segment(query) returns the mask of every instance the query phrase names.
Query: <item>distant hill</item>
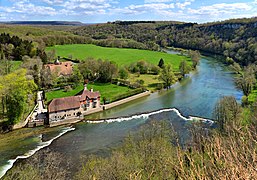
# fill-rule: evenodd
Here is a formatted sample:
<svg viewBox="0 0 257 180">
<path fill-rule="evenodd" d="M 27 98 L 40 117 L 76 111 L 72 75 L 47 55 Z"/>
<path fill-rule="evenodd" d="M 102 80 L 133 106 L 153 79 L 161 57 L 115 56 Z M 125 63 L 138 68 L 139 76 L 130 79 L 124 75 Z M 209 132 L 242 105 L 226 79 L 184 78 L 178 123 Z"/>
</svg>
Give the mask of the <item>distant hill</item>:
<svg viewBox="0 0 257 180">
<path fill-rule="evenodd" d="M 82 26 L 87 25 L 77 21 L 9 21 L 7 22 L 0 22 L 1 24 L 5 24 L 20 25 L 57 25 L 74 26 Z"/>
</svg>

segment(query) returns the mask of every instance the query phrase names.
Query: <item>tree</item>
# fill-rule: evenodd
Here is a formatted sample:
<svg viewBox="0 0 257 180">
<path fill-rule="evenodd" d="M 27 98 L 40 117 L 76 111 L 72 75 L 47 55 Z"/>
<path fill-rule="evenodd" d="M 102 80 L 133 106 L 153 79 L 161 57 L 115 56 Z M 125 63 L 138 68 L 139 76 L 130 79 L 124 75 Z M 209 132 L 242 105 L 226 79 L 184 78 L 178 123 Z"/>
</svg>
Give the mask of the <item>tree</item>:
<svg viewBox="0 0 257 180">
<path fill-rule="evenodd" d="M 152 65 L 150 68 L 151 73 L 155 74 L 153 75 L 158 75 L 160 72 L 160 67 L 155 65 Z"/>
<path fill-rule="evenodd" d="M 37 88 L 37 87 L 33 80 L 30 79 L 26 76 L 26 72 L 27 73 L 25 69 L 20 69 L 16 71 L 5 76 L 1 76 L 0 79 L 0 96 L 2 97 L 6 97 L 6 102 L 5 100 L 6 105 L 8 122 L 12 125 L 20 121 L 23 114 L 27 106 L 28 102 L 28 95 L 33 94 L 33 93 Z"/>
<path fill-rule="evenodd" d="M 71 82 L 75 82 L 73 83 L 77 86 L 78 85 L 83 81 L 83 77 L 79 70 L 77 66 L 73 66 L 73 71 L 72 75 L 70 79 Z"/>
<path fill-rule="evenodd" d="M 99 76 L 99 81 L 102 82 L 107 83 L 105 82 L 110 82 L 114 76 L 117 73 L 117 69 L 118 70 L 116 65 L 112 62 L 108 61 L 100 61 L 100 67 L 99 72 L 100 78 Z"/>
<path fill-rule="evenodd" d="M 10 60 L 6 59 L 4 55 L 2 60 L 1 58 L 0 61 L 0 75 L 6 75 L 10 73 L 13 65 Z"/>
<path fill-rule="evenodd" d="M 227 57 L 225 61 L 228 65 L 230 65 L 234 64 L 235 60 L 234 62 L 233 58 Z"/>
<path fill-rule="evenodd" d="M 125 68 L 121 68 L 119 71 L 119 75 L 121 79 L 127 79 L 129 77 L 129 73 L 128 72 Z"/>
<path fill-rule="evenodd" d="M 169 63 L 166 67 L 165 65 L 161 72 L 159 76 L 159 79 L 164 82 L 166 88 L 169 89 L 171 85 L 177 81 L 177 79 L 174 73 L 170 64 Z"/>
<path fill-rule="evenodd" d="M 44 65 L 45 64 L 48 62 L 48 58 L 47 55 L 44 50 L 37 48 L 37 57 L 38 55 L 41 59 Z"/>
<path fill-rule="evenodd" d="M 196 67 L 199 63 L 201 55 L 200 55 L 199 51 L 194 51 L 190 50 L 189 55 L 190 56 L 193 63 L 193 65 L 192 65 L 195 70 Z"/>
<path fill-rule="evenodd" d="M 54 84 L 54 82 L 57 77 L 58 76 L 53 73 L 54 74 L 52 74 L 49 68 L 43 68 L 41 72 L 41 87 L 46 88 L 52 87 Z"/>
<path fill-rule="evenodd" d="M 55 49 L 50 50 L 52 51 L 47 52 L 47 58 L 49 62 L 53 61 L 56 55 L 56 53 Z"/>
<path fill-rule="evenodd" d="M 237 63 L 235 61 L 233 64 L 229 66 L 232 70 L 233 71 L 238 74 L 240 74 L 242 70 L 241 66 Z"/>
<path fill-rule="evenodd" d="M 214 118 L 217 123 L 220 130 L 223 131 L 225 130 L 227 125 L 232 125 L 237 123 L 238 116 L 241 110 L 240 106 L 237 102 L 234 96 L 225 96 L 216 103 L 213 114 Z"/>
<path fill-rule="evenodd" d="M 148 72 L 148 66 L 149 66 L 147 62 L 142 60 L 140 61 L 138 61 L 137 64 L 136 64 L 139 69 L 140 74 L 147 74 Z"/>
<path fill-rule="evenodd" d="M 78 69 L 79 69 L 81 74 L 83 75 L 84 79 L 88 79 L 92 81 L 94 81 L 98 79 L 99 78 L 99 74 L 100 64 L 102 61 L 100 60 L 96 60 L 92 58 L 89 58 L 85 60 L 85 61 L 78 64 Z"/>
<path fill-rule="evenodd" d="M 184 74 L 188 74 L 190 72 L 191 68 L 184 59 L 183 61 L 180 62 L 179 68 L 180 72 L 183 77 L 186 75 Z"/>
<path fill-rule="evenodd" d="M 23 62 L 22 67 L 27 69 L 27 75 L 31 75 L 33 78 L 35 83 L 39 86 L 40 86 L 41 82 L 40 83 L 41 79 L 41 73 L 43 66 L 42 60 L 38 57 L 31 58 L 28 56 L 23 56 Z"/>
<path fill-rule="evenodd" d="M 237 87 L 241 89 L 242 90 L 244 95 L 247 96 L 250 94 L 256 82 L 254 71 L 255 70 L 251 68 L 253 67 L 248 66 L 241 75 L 240 77 L 236 78 L 236 83 Z"/>
<path fill-rule="evenodd" d="M 158 65 L 160 68 L 164 68 L 164 60 L 161 58 L 159 61 Z"/>
</svg>

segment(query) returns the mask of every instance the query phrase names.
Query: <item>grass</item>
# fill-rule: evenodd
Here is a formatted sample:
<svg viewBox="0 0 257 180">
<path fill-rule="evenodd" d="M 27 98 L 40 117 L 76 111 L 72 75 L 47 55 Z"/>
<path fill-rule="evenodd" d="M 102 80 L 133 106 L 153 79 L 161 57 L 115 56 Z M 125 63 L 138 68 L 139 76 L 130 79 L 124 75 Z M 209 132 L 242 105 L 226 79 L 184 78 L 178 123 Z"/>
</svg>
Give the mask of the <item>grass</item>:
<svg viewBox="0 0 257 180">
<path fill-rule="evenodd" d="M 81 91 L 82 91 L 84 87 L 83 86 L 83 85 L 79 86 L 78 86 L 70 91 L 67 92 L 63 89 L 52 91 L 46 93 L 47 103 L 51 101 L 52 99 L 59 98 L 67 97 L 76 95 L 77 94 Z"/>
<path fill-rule="evenodd" d="M 103 98 L 105 97 L 108 99 L 106 100 L 113 99 L 116 97 L 127 93 L 133 91 L 133 89 L 124 86 L 120 86 L 109 83 L 93 83 L 95 84 L 90 84 L 88 85 L 88 89 L 93 88 L 94 91 L 99 91 L 101 95 L 101 102 L 103 102 Z M 77 94 L 83 90 L 84 86 L 82 85 L 68 92 L 65 92 L 63 89 L 49 92 L 46 93 L 47 101 L 48 102 L 55 98 L 60 98 L 64 97 L 73 96 Z"/>
<path fill-rule="evenodd" d="M 143 86 L 147 87 L 148 90 L 155 91 L 158 85 L 158 84 L 163 83 L 158 80 L 158 75 L 156 75 L 144 74 L 139 76 L 136 74 L 130 74 L 129 78 L 128 79 L 131 83 L 135 83 L 139 80 L 143 80 L 144 82 Z"/>
<path fill-rule="evenodd" d="M 178 55 L 172 54 L 168 54 L 163 52 L 159 52 L 146 50 L 131 49 L 123 48 L 112 48 L 102 47 L 94 45 L 88 44 L 75 44 L 73 45 L 57 45 L 53 47 L 49 47 L 48 46 L 47 51 L 54 49 L 56 50 L 56 54 L 57 56 L 66 57 L 66 58 L 70 55 L 72 55 L 73 59 L 77 59 L 84 60 L 90 57 L 97 59 L 109 60 L 114 62 L 120 66 L 127 65 L 140 60 L 144 60 L 152 64 L 153 64 L 157 65 L 160 59 L 163 58 L 165 63 L 169 63 L 173 65 L 174 70 L 178 71 L 179 65 L 179 64 L 182 60 L 186 60 L 191 62 L 189 57 Z"/>
</svg>

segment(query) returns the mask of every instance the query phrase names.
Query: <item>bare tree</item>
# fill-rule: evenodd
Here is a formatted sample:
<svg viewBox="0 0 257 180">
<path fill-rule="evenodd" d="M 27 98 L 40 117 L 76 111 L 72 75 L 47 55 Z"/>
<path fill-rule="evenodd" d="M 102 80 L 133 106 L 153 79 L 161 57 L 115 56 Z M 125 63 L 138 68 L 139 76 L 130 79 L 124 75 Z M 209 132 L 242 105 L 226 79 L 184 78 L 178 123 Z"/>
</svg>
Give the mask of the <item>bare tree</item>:
<svg viewBox="0 0 257 180">
<path fill-rule="evenodd" d="M 240 106 L 237 102 L 235 98 L 232 96 L 226 96 L 224 97 L 218 101 L 215 107 L 213 114 L 214 118 L 216 121 L 218 125 L 220 130 L 223 131 L 225 130 L 227 125 L 229 124 L 232 125 L 237 123 L 238 116 L 241 110 Z"/>
</svg>

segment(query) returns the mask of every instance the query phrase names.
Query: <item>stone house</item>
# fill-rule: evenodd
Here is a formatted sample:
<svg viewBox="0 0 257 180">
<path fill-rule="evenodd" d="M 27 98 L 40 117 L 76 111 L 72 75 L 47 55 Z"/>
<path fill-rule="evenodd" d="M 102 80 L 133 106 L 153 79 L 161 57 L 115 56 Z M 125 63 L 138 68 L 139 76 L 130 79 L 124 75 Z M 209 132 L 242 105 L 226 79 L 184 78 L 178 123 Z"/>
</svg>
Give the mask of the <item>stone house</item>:
<svg viewBox="0 0 257 180">
<path fill-rule="evenodd" d="M 93 89 L 89 90 L 87 90 L 86 85 L 85 87 L 82 94 L 81 95 L 62 98 L 53 99 L 50 103 L 48 107 L 49 119 L 49 123 L 53 122 L 54 121 L 62 121 L 67 119 L 78 118 L 83 117 L 83 114 L 87 113 L 94 110 L 98 108 L 100 108 L 100 94 L 97 90 L 97 92 L 93 92 Z"/>
</svg>

